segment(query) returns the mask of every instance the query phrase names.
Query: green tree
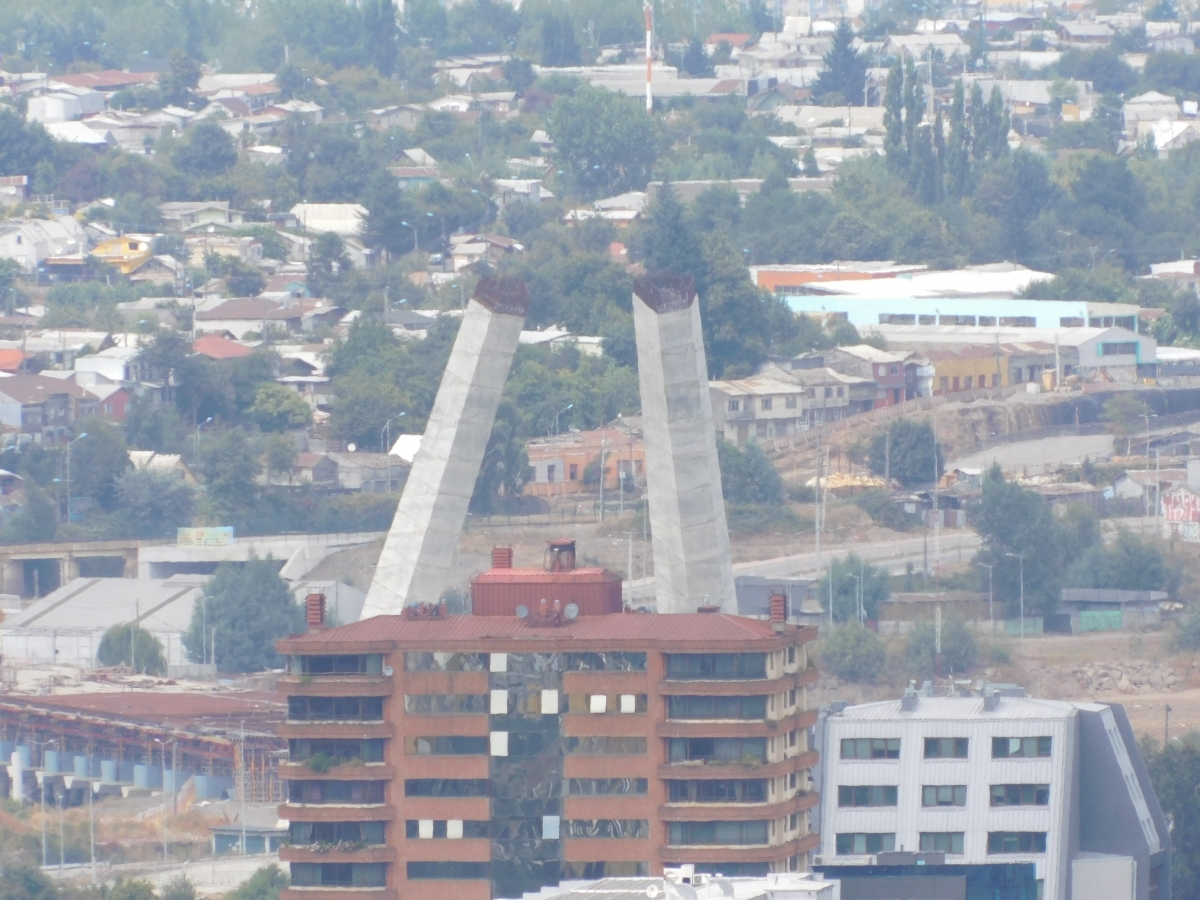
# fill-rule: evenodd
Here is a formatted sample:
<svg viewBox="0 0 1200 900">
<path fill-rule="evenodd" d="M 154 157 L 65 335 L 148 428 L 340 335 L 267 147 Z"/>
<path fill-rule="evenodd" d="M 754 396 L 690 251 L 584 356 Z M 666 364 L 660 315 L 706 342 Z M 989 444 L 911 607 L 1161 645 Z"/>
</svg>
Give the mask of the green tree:
<svg viewBox="0 0 1200 900">
<path fill-rule="evenodd" d="M 288 875 L 275 864 L 271 864 L 260 868 L 247 880 L 226 895 L 227 900 L 279 900 L 280 892 L 289 885 Z M 406 3 L 406 8 L 411 5 Z"/>
<path fill-rule="evenodd" d="M 188 526 L 191 522 L 195 504 L 195 488 L 176 475 L 148 470 L 129 469 L 115 479 L 115 492 L 117 507 L 124 524 L 123 532 L 131 537 L 156 538 L 173 535 L 177 528 Z"/>
<path fill-rule="evenodd" d="M 1182 898 L 1200 896 L 1200 792 L 1195 788 L 1200 782 L 1200 747 L 1193 741 L 1182 742 L 1172 741 L 1164 748 L 1151 738 L 1143 738 L 1141 750 L 1156 797 L 1171 826 L 1171 890 L 1173 895 Z"/>
<path fill-rule="evenodd" d="M 783 505 L 785 493 L 781 477 L 756 443 L 751 442 L 743 449 L 723 440 L 718 440 L 718 455 L 724 500 L 728 503 L 746 504 Z"/>
<path fill-rule="evenodd" d="M 265 446 L 266 467 L 269 478 L 280 478 L 290 475 L 297 458 L 296 444 L 288 434 L 270 434 L 264 442 Z"/>
<path fill-rule="evenodd" d="M 821 667 L 844 681 L 857 682 L 875 682 L 882 674 L 886 661 L 886 649 L 882 641 L 876 633 L 856 622 L 849 622 L 832 628 L 821 644 L 819 660 Z"/>
<path fill-rule="evenodd" d="M 540 37 L 541 49 L 540 61 L 542 66 L 560 67 L 578 65 L 581 60 L 580 48 L 575 37 L 575 28 L 569 12 L 559 13 L 552 8 L 547 8 L 541 15 Z"/>
<path fill-rule="evenodd" d="M 186 875 L 181 875 L 163 884 L 161 900 L 196 900 L 196 888 Z"/>
<path fill-rule="evenodd" d="M 237 524 L 243 521 L 254 504 L 258 493 L 255 480 L 260 471 L 259 457 L 250 439 L 244 430 L 237 428 L 206 432 L 200 442 L 197 469 L 204 482 L 207 503 L 218 520 L 226 524 Z"/>
<path fill-rule="evenodd" d="M 267 382 L 262 384 L 257 390 L 253 406 L 248 411 L 250 418 L 261 430 L 269 432 L 287 431 L 306 427 L 312 420 L 312 409 L 294 390 L 275 382 Z"/>
<path fill-rule="evenodd" d="M 974 668 L 978 660 L 978 652 L 974 634 L 964 622 L 955 618 L 949 618 L 943 623 L 942 644 L 942 674 L 948 675 L 952 673 L 960 675 Z M 907 637 L 906 650 L 906 660 L 917 675 L 931 679 L 937 672 L 937 638 L 934 622 L 918 622 Z"/>
<path fill-rule="evenodd" d="M 397 13 L 393 0 L 366 0 L 363 6 L 364 27 L 363 36 L 366 51 L 377 72 L 385 78 L 390 78 L 396 73 L 398 54 L 398 36 Z"/>
<path fill-rule="evenodd" d="M 575 185 L 581 194 L 590 198 L 605 192 L 613 193 L 645 189 L 655 163 L 664 146 L 664 133 L 659 121 L 648 116 L 640 99 L 594 87 L 580 87 L 573 95 L 560 97 L 553 106 L 548 121 L 548 129 L 567 180 Z"/>
<path fill-rule="evenodd" d="M 809 145 L 805 151 L 802 162 L 802 173 L 805 178 L 815 178 L 820 177 L 821 171 L 818 165 L 813 146 Z"/>
<path fill-rule="evenodd" d="M 1156 543 L 1141 538 L 1122 528 L 1118 532 L 1115 542 L 1107 545 L 1097 539 L 1082 553 L 1069 571 L 1068 582 L 1072 587 L 1145 591 L 1170 590 L 1176 586 L 1180 576 L 1166 564 L 1161 550 Z"/>
<path fill-rule="evenodd" d="M 167 663 L 160 642 L 152 633 L 135 623 L 121 623 L 110 627 L 104 633 L 97 651 L 97 661 L 106 666 L 127 665 L 132 667 L 139 674 L 167 675 Z"/>
<path fill-rule="evenodd" d="M 904 418 L 896 420 L 883 431 L 876 434 L 870 444 L 868 462 L 872 472 L 882 476 L 887 472 L 907 488 L 931 483 L 944 472 L 944 457 L 940 445 L 935 445 L 933 430 L 929 422 Z"/>
<path fill-rule="evenodd" d="M 673 272 L 692 276 L 699 287 L 707 278 L 700 238 L 689 223 L 684 209 L 671 183 L 665 180 L 650 203 L 644 223 L 635 234 L 631 247 L 649 273 Z"/>
<path fill-rule="evenodd" d="M 487 514 L 493 512 L 500 497 L 516 497 L 520 494 L 529 476 L 529 464 L 517 411 L 510 401 L 502 400 L 497 412 L 489 442 L 477 479 L 471 502 L 472 509 L 480 513 Z"/>
<path fill-rule="evenodd" d="M 997 465 L 985 474 L 981 499 L 970 515 L 972 526 L 981 537 L 982 547 L 974 559 L 978 564 L 991 565 L 996 599 L 1007 602 L 1010 614 L 1017 614 L 1023 572 L 1025 615 L 1039 615 L 1053 609 L 1058 604 L 1065 568 L 1073 561 L 1064 558 L 1062 536 L 1049 507 L 1041 496 L 1003 478 Z"/>
<path fill-rule="evenodd" d="M 1119 391 L 1106 401 L 1100 418 L 1109 424 L 1117 438 L 1125 438 L 1125 453 L 1129 456 L 1132 436 L 1138 433 L 1146 416 L 1150 414 L 1145 402 L 1133 391 Z"/>
<path fill-rule="evenodd" d="M 171 162 L 181 173 L 197 178 L 207 178 L 223 175 L 233 168 L 237 161 L 237 149 L 233 139 L 216 122 L 206 121 L 193 126 L 189 129 L 187 138 L 176 146 L 171 157 Z"/>
<path fill-rule="evenodd" d="M 37 483 L 27 480 L 25 484 L 26 504 L 5 528 L 2 534 L 2 542 L 7 544 L 20 543 L 36 543 L 52 541 L 57 531 L 59 512 L 55 503 L 51 500 Z"/>
<path fill-rule="evenodd" d="M 176 407 L 170 404 L 152 402 L 144 397 L 134 399 L 127 409 L 125 429 L 129 445 L 133 448 L 168 453 L 181 453 L 188 449 L 189 442 L 187 429 Z"/>
<path fill-rule="evenodd" d="M 406 409 L 409 397 L 391 382 L 364 372 L 355 372 L 334 380 L 335 399 L 330 410 L 330 432 L 336 439 L 345 443 L 354 443 L 363 450 L 373 449 L 381 439 L 381 432 L 387 421 Z"/>
<path fill-rule="evenodd" d="M 286 582 L 278 575 L 279 563 L 269 557 L 265 559 L 252 558 L 242 565 L 222 563 L 206 583 L 194 607 L 189 629 L 182 639 L 192 661 L 201 662 L 209 658 L 215 641 L 215 659 L 218 670 L 225 672 L 252 672 L 274 667 L 279 662 L 274 647 L 274 640 L 303 630 L 304 612 L 291 596 Z"/>
<path fill-rule="evenodd" d="M 71 468 L 72 496 L 85 496 L 106 510 L 112 510 L 116 504 L 116 481 L 129 466 L 128 451 L 124 436 L 119 428 L 99 418 L 91 418 L 78 423 L 77 432 L 87 436 L 74 442 L 71 449 Z"/>
<path fill-rule="evenodd" d="M 820 104 L 836 106 L 845 105 L 859 105 L 860 101 L 865 102 L 864 94 L 866 81 L 867 62 L 853 46 L 855 35 L 849 23 L 843 18 L 839 23 L 833 37 L 832 45 L 823 57 L 824 67 L 813 87 L 813 96 Z"/>
<path fill-rule="evenodd" d="M 336 233 L 327 232 L 320 235 L 314 240 L 308 265 L 307 285 L 314 297 L 335 297 L 336 289 L 351 271 L 352 265 L 342 240 Z"/>
<path fill-rule="evenodd" d="M 823 604 L 828 604 L 832 581 L 833 618 L 835 622 L 854 622 L 858 621 L 860 590 L 864 620 L 874 620 L 878 618 L 878 606 L 890 597 L 890 582 L 886 571 L 864 562 L 853 552 L 843 558 L 832 560 L 829 572 L 822 578 L 818 588 L 818 596 Z"/>
</svg>

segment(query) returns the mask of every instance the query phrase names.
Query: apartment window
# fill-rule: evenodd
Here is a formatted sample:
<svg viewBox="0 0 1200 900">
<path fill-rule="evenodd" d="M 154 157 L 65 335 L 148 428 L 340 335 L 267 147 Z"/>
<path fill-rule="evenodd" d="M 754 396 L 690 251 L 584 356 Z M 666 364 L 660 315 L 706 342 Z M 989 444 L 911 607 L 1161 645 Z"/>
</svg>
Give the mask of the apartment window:
<svg viewBox="0 0 1200 900">
<path fill-rule="evenodd" d="M 289 669 L 292 674 L 315 675 L 343 675 L 382 674 L 383 654 L 367 654 L 361 655 L 316 656 L 296 656 L 291 658 Z"/>
<path fill-rule="evenodd" d="M 476 653 L 442 652 L 406 652 L 404 655 L 405 671 L 488 671 L 489 665 L 488 654 Z"/>
<path fill-rule="evenodd" d="M 490 784 L 488 779 L 405 779 L 405 797 L 489 797 Z"/>
<path fill-rule="evenodd" d="M 957 392 L 960 388 L 960 376 L 954 376 L 952 382 L 952 390 Z"/>
<path fill-rule="evenodd" d="M 666 675 L 669 680 L 753 680 L 766 678 L 766 653 L 710 653 L 708 654 L 666 654 Z"/>
<path fill-rule="evenodd" d="M 386 822 L 291 822 L 289 829 L 288 842 L 295 846 L 303 846 L 313 844 L 327 844 L 362 843 L 368 845 L 381 845 L 385 843 Z"/>
<path fill-rule="evenodd" d="M 966 759 L 968 755 L 968 748 L 969 740 L 965 738 L 925 738 L 924 743 L 924 759 L 954 758 L 959 759 Z"/>
<path fill-rule="evenodd" d="M 648 780 L 644 778 L 600 778 L 596 779 L 578 778 L 566 779 L 565 793 L 570 796 L 646 796 L 648 791 Z"/>
<path fill-rule="evenodd" d="M 645 737 L 615 737 L 591 736 L 566 738 L 566 753 L 573 755 L 645 755 L 647 751 L 647 741 Z"/>
<path fill-rule="evenodd" d="M 1050 789 L 1048 784 L 1002 784 L 991 786 L 990 795 L 990 805 L 994 807 L 1011 806 L 1044 806 L 1049 804 L 1049 797 Z"/>
<path fill-rule="evenodd" d="M 447 695 L 405 695 L 405 713 L 417 715 L 450 715 L 468 713 L 488 713 L 488 695 L 463 695 L 449 694 Z"/>
<path fill-rule="evenodd" d="M 288 719 L 295 721 L 378 721 L 383 719 L 383 697 L 313 697 L 293 696 L 288 698 Z"/>
<path fill-rule="evenodd" d="M 929 832 L 927 833 L 920 833 L 919 846 L 921 852 L 938 852 L 948 854 L 960 855 L 964 853 L 964 832 Z"/>
<path fill-rule="evenodd" d="M 443 862 L 407 862 L 406 867 L 407 880 L 485 880 L 489 878 L 489 863 L 482 862 L 441 861 Z"/>
<path fill-rule="evenodd" d="M 668 701 L 668 719 L 702 719 L 759 720 L 766 718 L 766 696 L 669 696 Z"/>
<path fill-rule="evenodd" d="M 768 822 L 760 820 L 743 822 L 715 821 L 703 822 L 668 822 L 668 842 L 669 846 L 724 845 L 763 845 L 768 843 Z"/>
<path fill-rule="evenodd" d="M 826 398 L 831 398 L 833 395 L 833 387 L 824 387 L 824 394 Z"/>
<path fill-rule="evenodd" d="M 894 786 L 838 786 L 838 807 L 893 807 L 897 806 L 898 787 Z"/>
<path fill-rule="evenodd" d="M 671 780 L 667 782 L 669 803 L 753 803 L 766 802 L 768 798 L 767 779 L 718 779 L 716 780 Z"/>
<path fill-rule="evenodd" d="M 386 865 L 382 863 L 291 863 L 291 883 L 296 886 L 307 887 L 386 887 Z"/>
<path fill-rule="evenodd" d="M 895 851 L 895 833 L 838 833 L 836 837 L 836 855 L 857 855 L 874 854 Z"/>
<path fill-rule="evenodd" d="M 766 738 L 669 738 L 668 743 L 668 761 L 675 762 L 701 760 L 734 763 L 746 762 L 753 763 L 766 763 Z"/>
<path fill-rule="evenodd" d="M 421 737 L 408 736 L 405 740 L 405 753 L 410 756 L 445 755 L 486 755 L 488 751 L 488 738 L 484 736 L 455 736 Z"/>
<path fill-rule="evenodd" d="M 840 397 L 844 396 L 844 388 L 842 387 L 838 387 L 837 390 L 837 396 Z"/>
<path fill-rule="evenodd" d="M 550 463 L 550 465 L 546 466 L 546 480 L 553 483 L 554 479 L 554 463 Z"/>
<path fill-rule="evenodd" d="M 341 762 L 353 760 L 360 762 L 383 762 L 383 739 L 291 739 L 289 743 L 289 761 L 295 763 L 307 761 L 319 755 Z"/>
<path fill-rule="evenodd" d="M 732 412 L 736 412 L 740 410 L 740 400 L 729 400 L 728 403 L 728 409 Z"/>
<path fill-rule="evenodd" d="M 966 805 L 966 797 L 967 789 L 965 785 L 925 785 L 922 789 L 922 805 L 926 807 L 961 807 Z"/>
<path fill-rule="evenodd" d="M 602 653 L 575 653 L 567 654 L 566 663 L 566 671 L 646 671 L 647 655 L 643 652 L 629 652 L 615 651 Z"/>
<path fill-rule="evenodd" d="M 940 376 L 939 380 L 941 393 L 945 393 L 949 391 L 949 378 L 946 376 Z"/>
<path fill-rule="evenodd" d="M 483 839 L 490 837 L 490 822 L 486 820 L 405 820 L 406 839 L 462 839 L 466 838 Z"/>
<path fill-rule="evenodd" d="M 787 649 L 787 663 L 790 665 L 795 664 L 796 660 L 796 647 L 792 646 Z"/>
<path fill-rule="evenodd" d="M 385 802 L 385 783 L 381 781 L 315 781 L 289 781 L 289 802 L 312 804 L 376 804 Z"/>
<path fill-rule="evenodd" d="M 573 481 L 578 480 L 578 464 L 569 464 L 569 480 Z"/>
<path fill-rule="evenodd" d="M 592 819 L 590 820 L 568 820 L 563 823 L 566 838 L 585 839 L 589 838 L 604 839 L 646 838 L 650 836 L 649 820 L 613 819 Z"/>
<path fill-rule="evenodd" d="M 1028 758 L 1051 757 L 1052 738 L 1048 736 L 1040 737 L 1006 738 L 992 738 L 992 758 L 996 759 L 1005 758 Z"/>
<path fill-rule="evenodd" d="M 856 738 L 854 739 L 842 739 L 841 744 L 841 756 L 842 760 L 863 759 L 899 759 L 900 753 L 900 738 Z"/>
<path fill-rule="evenodd" d="M 789 396 L 785 398 L 785 407 L 789 409 L 793 409 L 797 407 L 797 398 L 794 396 Z"/>
<path fill-rule="evenodd" d="M 987 853 L 992 854 L 1029 853 L 1044 853 L 1046 849 L 1046 832 L 989 832 L 988 837 Z"/>
</svg>

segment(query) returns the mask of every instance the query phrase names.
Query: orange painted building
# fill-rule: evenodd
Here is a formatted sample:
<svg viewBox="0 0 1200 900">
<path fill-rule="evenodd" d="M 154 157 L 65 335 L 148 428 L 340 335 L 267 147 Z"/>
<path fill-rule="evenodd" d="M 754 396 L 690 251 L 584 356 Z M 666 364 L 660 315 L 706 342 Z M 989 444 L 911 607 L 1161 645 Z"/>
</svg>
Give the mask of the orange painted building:
<svg viewBox="0 0 1200 900">
<path fill-rule="evenodd" d="M 605 490 L 619 490 L 619 477 L 625 477 L 627 486 L 644 486 L 644 448 L 639 417 L 628 417 L 604 428 L 583 432 L 574 432 L 528 441 L 526 449 L 532 474 L 523 491 L 527 495 L 545 497 L 596 491 L 599 483 L 585 483 L 585 473 L 591 463 L 599 461 L 602 451 L 604 456 Z"/>
</svg>

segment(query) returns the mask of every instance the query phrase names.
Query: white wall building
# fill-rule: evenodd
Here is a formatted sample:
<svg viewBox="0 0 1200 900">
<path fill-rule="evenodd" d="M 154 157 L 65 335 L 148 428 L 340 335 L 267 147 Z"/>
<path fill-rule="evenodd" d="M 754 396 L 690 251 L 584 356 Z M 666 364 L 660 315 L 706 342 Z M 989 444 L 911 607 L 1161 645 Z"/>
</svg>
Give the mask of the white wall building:
<svg viewBox="0 0 1200 900">
<path fill-rule="evenodd" d="M 821 850 L 813 864 L 844 881 L 856 871 L 864 878 L 877 877 L 876 867 L 923 862 L 942 872 L 960 867 L 991 867 L 989 871 L 975 870 L 975 877 L 1028 877 L 1031 864 L 1041 900 L 1086 900 L 1071 882 L 1090 866 L 1107 865 L 1135 873 L 1123 890 L 1118 884 L 1104 898 L 1131 900 L 1169 897 L 1170 835 L 1124 712 L 1120 706 L 1031 699 L 1019 696 L 930 697 L 910 690 L 903 699 L 853 706 L 828 713 L 819 727 L 821 744 Z"/>
</svg>

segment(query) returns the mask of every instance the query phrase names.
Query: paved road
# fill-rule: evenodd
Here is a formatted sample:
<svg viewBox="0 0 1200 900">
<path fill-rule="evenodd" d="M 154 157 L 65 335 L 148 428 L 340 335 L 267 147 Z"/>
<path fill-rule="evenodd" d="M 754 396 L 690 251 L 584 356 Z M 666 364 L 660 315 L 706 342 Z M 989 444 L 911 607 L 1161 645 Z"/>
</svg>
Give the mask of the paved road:
<svg viewBox="0 0 1200 900">
<path fill-rule="evenodd" d="M 987 468 L 996 460 L 1007 471 L 1035 473 L 1045 469 L 1055 469 L 1063 465 L 1081 463 L 1086 456 L 1094 461 L 1111 456 L 1113 451 L 1113 436 L 1105 434 L 1095 435 L 1066 435 L 1019 442 L 998 444 L 985 450 L 956 457 L 950 465 L 954 467 L 971 468 Z"/>
<path fill-rule="evenodd" d="M 762 560 L 734 564 L 734 574 L 767 577 L 818 577 L 828 565 L 830 560 L 854 552 L 866 561 L 885 568 L 892 574 L 900 574 L 905 571 L 907 563 L 911 561 L 917 570 L 922 570 L 926 549 L 926 538 L 922 535 L 885 541 L 839 544 L 824 548 L 819 567 L 815 551 Z M 979 537 L 973 530 L 943 530 L 940 537 L 941 559 L 943 563 L 957 562 L 970 559 L 979 545 Z M 627 585 L 626 602 L 641 601 L 653 598 L 653 577 L 645 579 L 635 579 Z M 938 542 L 931 533 L 928 538 L 928 558 L 931 571 L 936 563 Z"/>
</svg>

